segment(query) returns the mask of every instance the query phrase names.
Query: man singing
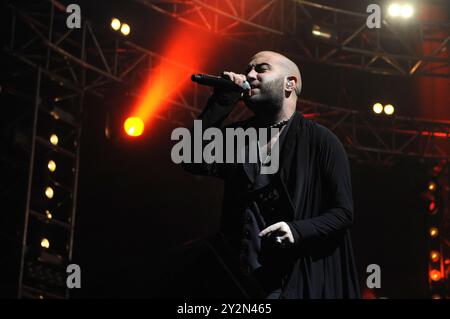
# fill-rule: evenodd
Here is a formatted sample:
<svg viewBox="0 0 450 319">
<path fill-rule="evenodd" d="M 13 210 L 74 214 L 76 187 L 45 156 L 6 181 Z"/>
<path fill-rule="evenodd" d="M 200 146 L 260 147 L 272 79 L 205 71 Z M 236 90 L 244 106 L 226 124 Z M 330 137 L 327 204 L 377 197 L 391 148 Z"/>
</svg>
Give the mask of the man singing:
<svg viewBox="0 0 450 319">
<path fill-rule="evenodd" d="M 360 296 L 349 231 L 353 221 L 353 202 L 349 166 L 345 150 L 336 136 L 328 129 L 302 116 L 296 109 L 302 85 L 300 72 L 296 64 L 286 57 L 276 52 L 264 51 L 253 56 L 244 74 L 223 71 L 223 76 L 236 83 L 236 89 L 216 87 L 199 119 L 202 120 L 203 129 L 214 127 L 225 129 L 223 123 L 241 98 L 255 116 L 245 121 L 233 124 L 229 127 L 262 129 L 279 128 L 279 133 L 267 140 L 258 140 L 258 163 L 206 163 L 184 164 L 185 169 L 192 173 L 220 177 L 225 183 L 221 231 L 239 257 L 243 273 L 258 282 L 265 298 L 273 299 L 284 298 L 297 299 L 316 298 L 359 298 Z M 261 168 L 271 162 L 271 149 L 279 151 L 279 168 L 275 174 L 261 174 Z M 248 90 L 239 89 L 246 80 L 252 87 Z"/>
</svg>

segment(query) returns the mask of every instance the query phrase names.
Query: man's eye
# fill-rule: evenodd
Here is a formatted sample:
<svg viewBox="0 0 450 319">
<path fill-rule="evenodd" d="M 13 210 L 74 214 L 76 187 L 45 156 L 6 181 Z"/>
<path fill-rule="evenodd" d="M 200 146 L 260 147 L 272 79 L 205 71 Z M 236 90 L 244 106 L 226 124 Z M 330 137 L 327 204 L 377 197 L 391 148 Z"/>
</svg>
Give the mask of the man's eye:
<svg viewBox="0 0 450 319">
<path fill-rule="evenodd" d="M 258 72 L 263 72 L 267 70 L 268 70 L 267 66 L 263 65 L 265 66 L 259 66 L 254 69 Z"/>
</svg>

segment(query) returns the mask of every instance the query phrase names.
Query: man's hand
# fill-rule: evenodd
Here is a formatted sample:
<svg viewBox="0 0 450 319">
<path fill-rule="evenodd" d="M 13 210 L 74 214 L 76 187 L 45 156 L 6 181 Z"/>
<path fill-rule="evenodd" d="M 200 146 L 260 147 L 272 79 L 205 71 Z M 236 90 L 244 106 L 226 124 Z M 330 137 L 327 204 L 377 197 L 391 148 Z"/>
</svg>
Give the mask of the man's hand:
<svg viewBox="0 0 450 319">
<path fill-rule="evenodd" d="M 229 72 L 225 71 L 224 73 L 223 71 L 223 75 L 227 77 L 236 84 L 241 87 L 242 87 L 243 83 L 247 80 L 245 75 L 243 74 L 238 74 L 233 72 Z"/>
<path fill-rule="evenodd" d="M 273 234 L 279 236 L 284 243 L 287 239 L 287 241 L 292 244 L 294 243 L 294 239 L 290 228 L 287 223 L 283 222 L 279 222 L 272 225 L 271 225 L 260 232 L 259 235 L 261 237 L 269 236 Z"/>
</svg>

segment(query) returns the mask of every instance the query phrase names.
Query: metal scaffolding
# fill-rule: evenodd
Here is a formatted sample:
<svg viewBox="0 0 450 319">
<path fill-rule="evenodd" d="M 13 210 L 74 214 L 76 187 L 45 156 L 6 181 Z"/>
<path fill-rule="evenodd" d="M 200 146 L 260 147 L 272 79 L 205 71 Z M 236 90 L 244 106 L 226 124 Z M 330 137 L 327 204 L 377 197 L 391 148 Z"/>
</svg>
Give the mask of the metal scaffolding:
<svg viewBox="0 0 450 319">
<path fill-rule="evenodd" d="M 176 61 L 172 61 L 159 54 L 132 42 L 111 34 L 100 38 L 89 21 L 84 22 L 85 27 L 78 33 L 71 30 L 61 33 L 51 29 L 53 23 L 46 23 L 32 15 L 21 12 L 16 13 L 32 32 L 29 41 L 24 40 L 24 45 L 11 43 L 8 53 L 35 67 L 39 66 L 41 60 L 46 68 L 42 68 L 42 72 L 54 80 L 78 93 L 83 93 L 101 98 L 108 94 L 111 83 L 121 83 L 129 87 L 139 87 L 151 74 L 153 67 L 164 61 L 182 69 L 187 68 Z M 312 101 L 300 100 L 299 109 L 308 116 L 327 125 L 336 132 L 348 149 L 360 160 L 376 161 L 382 164 L 388 164 L 397 156 L 411 156 L 440 159 L 449 157 L 448 145 L 450 129 L 450 121 L 437 121 L 397 116 L 384 117 L 368 112 L 322 104 Z M 208 90 L 201 89 L 195 83 L 192 90 L 184 90 L 169 98 L 172 106 L 161 110 L 155 117 L 180 125 L 186 125 L 186 120 L 194 118 L 201 112 L 209 94 Z M 240 120 L 251 115 L 246 108 L 237 108 L 229 118 L 233 121 Z M 36 38 L 41 40 L 42 48 L 45 53 L 40 56 L 33 53 L 28 54 L 27 50 L 33 51 L 32 44 L 36 44 Z M 202 2 L 198 1 L 188 2 L 158 1 L 159 5 L 177 5 L 178 10 L 185 5 Z M 50 1 L 56 6 L 51 6 L 50 14 L 65 14 L 61 4 L 55 1 Z M 85 69 L 85 86 L 80 88 L 78 73 Z M 261 10 L 266 10 L 278 1 L 269 1 Z M 201 70 L 188 70 L 192 73 L 201 73 Z M 241 7 L 245 13 L 245 2 Z M 88 39 L 91 45 L 86 45 Z M 56 97 L 61 100 L 66 97 Z M 231 1 L 226 1 L 231 6 Z"/>
<path fill-rule="evenodd" d="M 449 77 L 450 59 L 449 53 L 450 49 L 450 21 L 412 21 L 405 24 L 392 21 L 382 15 L 382 26 L 377 29 L 369 29 L 366 24 L 369 13 L 362 7 L 363 12 L 350 11 L 321 4 L 316 1 L 290 0 L 257 0 L 250 2 L 243 0 L 227 1 L 207 0 L 169 0 L 165 1 L 147 0 L 133 0 L 149 9 L 171 17 L 178 21 L 219 35 L 228 37 L 246 45 L 260 41 L 274 45 L 277 49 L 288 53 L 299 60 L 359 70 L 377 74 L 408 76 L 418 76 Z M 326 37 L 315 37 L 312 31 L 318 27 Z"/>
</svg>

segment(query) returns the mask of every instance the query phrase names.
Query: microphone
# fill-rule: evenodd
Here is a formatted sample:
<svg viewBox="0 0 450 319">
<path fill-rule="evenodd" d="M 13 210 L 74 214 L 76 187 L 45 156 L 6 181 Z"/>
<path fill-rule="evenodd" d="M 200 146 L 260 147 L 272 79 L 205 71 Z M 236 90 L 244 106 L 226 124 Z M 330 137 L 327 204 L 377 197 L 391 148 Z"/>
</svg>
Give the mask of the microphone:
<svg viewBox="0 0 450 319">
<path fill-rule="evenodd" d="M 215 76 L 204 74 L 194 74 L 190 77 L 192 81 L 202 85 L 218 87 L 226 88 L 235 90 L 238 88 L 245 91 L 251 89 L 250 84 L 246 81 L 243 82 L 242 86 L 240 86 L 228 79 L 217 76 Z"/>
</svg>

